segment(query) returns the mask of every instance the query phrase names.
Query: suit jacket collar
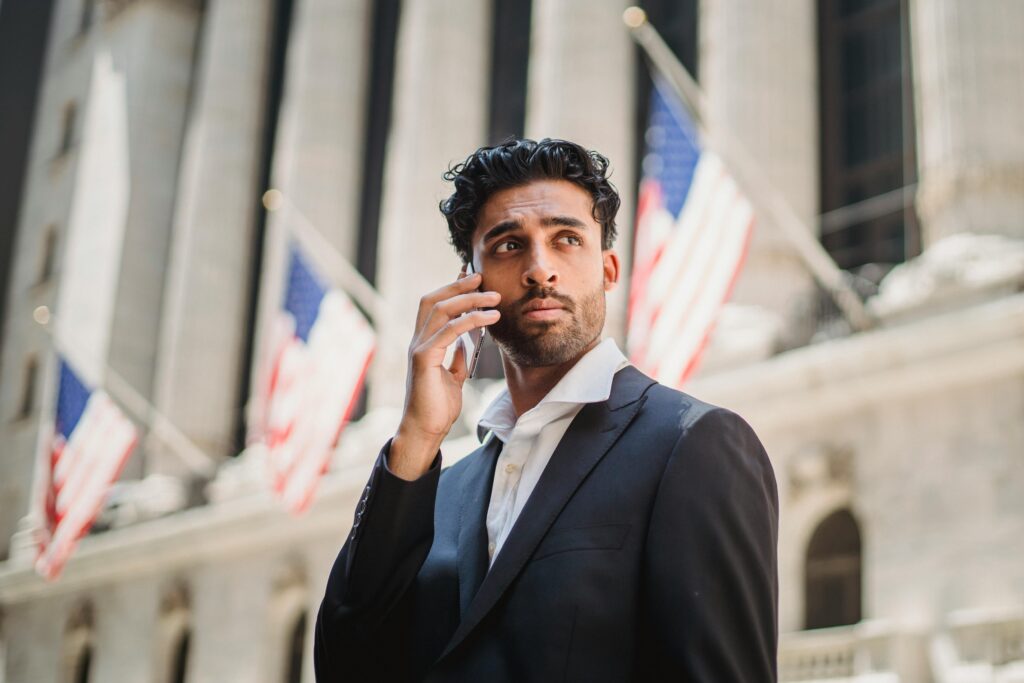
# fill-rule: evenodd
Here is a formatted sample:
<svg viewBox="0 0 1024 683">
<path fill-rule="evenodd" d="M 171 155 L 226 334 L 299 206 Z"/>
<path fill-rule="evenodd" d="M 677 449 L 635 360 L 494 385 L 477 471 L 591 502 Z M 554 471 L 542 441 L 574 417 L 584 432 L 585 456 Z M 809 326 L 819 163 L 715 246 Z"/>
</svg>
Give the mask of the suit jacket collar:
<svg viewBox="0 0 1024 683">
<path fill-rule="evenodd" d="M 493 607 L 520 572 L 563 508 L 589 473 L 607 453 L 642 407 L 647 389 L 656 382 L 631 366 L 616 373 L 608 401 L 588 404 L 578 414 L 558 446 L 489 572 L 487 568 L 485 516 L 497 452 L 485 446 L 481 455 L 489 453 L 489 457 L 477 457 L 465 474 L 463 494 L 464 510 L 459 538 L 460 624 L 439 659 L 443 659 L 459 645 Z"/>
</svg>

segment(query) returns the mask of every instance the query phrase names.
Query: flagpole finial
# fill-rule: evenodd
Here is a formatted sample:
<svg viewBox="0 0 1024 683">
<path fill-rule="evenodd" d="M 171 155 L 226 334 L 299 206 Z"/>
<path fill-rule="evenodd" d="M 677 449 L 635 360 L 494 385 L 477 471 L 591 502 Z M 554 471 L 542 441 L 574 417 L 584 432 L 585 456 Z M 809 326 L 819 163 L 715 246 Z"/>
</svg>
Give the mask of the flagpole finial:
<svg viewBox="0 0 1024 683">
<path fill-rule="evenodd" d="M 631 29 L 636 29 L 647 23 L 647 17 L 644 10 L 637 6 L 629 6 L 623 13 L 622 18 L 627 27 Z"/>
<path fill-rule="evenodd" d="M 48 307 L 44 305 L 40 305 L 33 310 L 33 318 L 39 325 L 46 326 L 50 320 L 50 311 Z"/>
<path fill-rule="evenodd" d="M 269 189 L 262 195 L 262 202 L 265 208 L 269 211 L 277 211 L 283 204 L 284 197 L 280 190 L 274 189 Z"/>
</svg>

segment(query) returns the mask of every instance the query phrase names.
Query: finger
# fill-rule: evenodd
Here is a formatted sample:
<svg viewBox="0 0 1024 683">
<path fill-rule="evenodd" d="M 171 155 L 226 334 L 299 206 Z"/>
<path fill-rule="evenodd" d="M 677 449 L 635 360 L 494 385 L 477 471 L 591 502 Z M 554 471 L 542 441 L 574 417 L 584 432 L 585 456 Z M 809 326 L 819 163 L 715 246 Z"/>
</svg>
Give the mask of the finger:
<svg viewBox="0 0 1024 683">
<path fill-rule="evenodd" d="M 456 295 L 456 296 L 436 303 L 431 309 L 418 334 L 419 339 L 427 338 L 451 320 L 478 308 L 492 308 L 500 304 L 501 296 L 496 292 L 473 292 Z"/>
<path fill-rule="evenodd" d="M 456 343 L 456 348 L 449 371 L 458 382 L 462 383 L 467 378 L 468 372 L 466 349 L 464 341 L 464 337 L 460 336 Z"/>
<path fill-rule="evenodd" d="M 422 297 L 419 305 L 415 329 L 420 330 L 434 305 L 438 302 L 460 294 L 472 291 L 480 286 L 482 277 L 477 273 L 463 277 Z"/>
<path fill-rule="evenodd" d="M 442 352 L 462 334 L 476 328 L 485 327 L 494 323 L 500 318 L 500 313 L 496 310 L 483 310 L 471 312 L 450 321 L 439 329 L 426 343 L 425 347 L 432 350 L 438 350 Z"/>
</svg>

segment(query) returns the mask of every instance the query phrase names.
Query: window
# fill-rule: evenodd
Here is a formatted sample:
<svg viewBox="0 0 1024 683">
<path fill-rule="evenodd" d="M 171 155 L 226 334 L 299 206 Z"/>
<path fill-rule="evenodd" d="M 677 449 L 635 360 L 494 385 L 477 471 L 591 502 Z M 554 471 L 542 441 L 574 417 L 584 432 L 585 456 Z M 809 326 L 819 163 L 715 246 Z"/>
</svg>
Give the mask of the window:
<svg viewBox="0 0 1024 683">
<path fill-rule="evenodd" d="M 49 281 L 54 273 L 56 257 L 57 239 L 57 229 L 55 225 L 50 225 L 45 232 L 43 240 L 43 246 L 39 274 L 37 281 L 38 284 L 43 284 Z"/>
<path fill-rule="evenodd" d="M 397 38 L 402 0 L 378 0 L 373 6 L 370 48 L 370 70 L 367 92 L 366 127 L 364 143 L 362 174 L 363 179 L 359 215 L 359 232 L 357 266 L 360 272 L 369 282 L 374 283 L 376 278 L 378 240 L 387 140 L 390 128 L 393 99 Z"/>
<path fill-rule="evenodd" d="M 305 649 L 305 641 L 307 626 L 307 612 L 302 612 L 296 619 L 288 635 L 289 639 L 284 683 L 302 683 L 303 664 Z"/>
<path fill-rule="evenodd" d="M 21 419 L 29 417 L 32 413 L 35 405 L 35 398 L 38 370 L 38 359 L 34 356 L 30 356 L 26 361 L 23 379 L 23 384 L 21 398 L 17 415 L 17 419 Z"/>
<path fill-rule="evenodd" d="M 525 125 L 532 3 L 519 0 L 493 0 L 489 111 L 488 116 L 488 144 L 495 144 L 511 136 L 523 137 Z"/>
<path fill-rule="evenodd" d="M 71 149 L 74 142 L 74 138 L 77 114 L 77 106 L 75 102 L 70 102 L 65 106 L 62 123 L 62 129 L 58 154 L 58 158 L 66 155 Z"/>
<path fill-rule="evenodd" d="M 95 18 L 96 0 L 83 0 L 79 23 L 79 34 L 85 34 L 90 30 Z"/>
<path fill-rule="evenodd" d="M 184 683 L 187 679 L 191 642 L 189 596 L 186 585 L 176 582 L 162 595 L 156 652 L 157 660 L 156 667 L 158 683 Z"/>
<path fill-rule="evenodd" d="M 189 630 L 185 629 L 179 635 L 178 640 L 174 649 L 169 680 L 172 683 L 184 683 L 186 678 L 190 645 L 191 634 Z"/>
<path fill-rule="evenodd" d="M 861 539 L 857 522 L 848 510 L 840 510 L 833 513 L 820 523 L 814 533 L 808 546 L 805 569 L 805 628 L 812 629 L 853 624 L 861 620 Z"/>
<path fill-rule="evenodd" d="M 913 192 L 916 176 L 906 0 L 818 0 L 821 146 L 821 242 L 842 269 L 855 269 L 870 263 L 893 265 L 920 252 L 919 233 L 913 206 Z"/>
</svg>

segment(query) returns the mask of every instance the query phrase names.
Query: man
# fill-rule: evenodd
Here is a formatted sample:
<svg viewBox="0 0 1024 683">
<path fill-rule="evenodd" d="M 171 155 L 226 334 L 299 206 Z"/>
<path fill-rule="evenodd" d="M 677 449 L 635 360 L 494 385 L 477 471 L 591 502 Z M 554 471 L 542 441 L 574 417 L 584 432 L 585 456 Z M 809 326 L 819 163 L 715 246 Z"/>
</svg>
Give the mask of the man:
<svg viewBox="0 0 1024 683">
<path fill-rule="evenodd" d="M 737 415 L 656 383 L 629 364 L 611 339 L 601 340 L 607 293 L 619 282 L 621 262 L 612 247 L 619 197 L 607 179 L 608 160 L 571 142 L 518 140 L 479 150 L 447 173 L 455 192 L 441 204 L 456 251 L 477 272 L 422 297 L 410 349 L 406 401 L 399 429 L 379 455 L 356 513 L 352 530 L 333 567 L 316 624 L 315 658 L 318 680 L 549 681 L 672 680 L 710 682 L 775 681 L 777 634 L 777 491 L 771 465 L 755 433 Z M 460 413 L 467 358 L 461 348 L 446 369 L 444 352 L 463 332 L 486 325 L 502 353 L 508 388 L 485 412 L 478 431 L 490 433 L 478 450 L 442 472 L 440 445 Z"/>
</svg>

